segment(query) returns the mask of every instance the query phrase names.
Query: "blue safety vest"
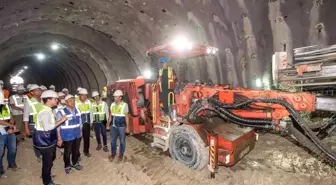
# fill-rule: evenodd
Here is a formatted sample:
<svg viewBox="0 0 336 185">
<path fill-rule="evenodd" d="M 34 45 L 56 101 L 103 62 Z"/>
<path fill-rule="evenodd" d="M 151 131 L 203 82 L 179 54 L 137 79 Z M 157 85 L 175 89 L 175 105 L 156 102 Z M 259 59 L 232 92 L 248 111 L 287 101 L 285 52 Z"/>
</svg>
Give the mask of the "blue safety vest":
<svg viewBox="0 0 336 185">
<path fill-rule="evenodd" d="M 126 121 L 125 119 L 126 115 L 124 113 L 124 108 L 126 105 L 126 103 L 122 102 L 118 105 L 116 103 L 112 103 L 111 106 L 112 123 L 112 126 L 117 127 L 126 127 Z"/>
<path fill-rule="evenodd" d="M 67 121 L 63 122 L 60 127 L 60 134 L 63 141 L 71 141 L 77 138 L 81 138 L 80 137 L 81 116 L 80 111 L 76 108 L 75 107 L 75 112 L 73 113 L 66 107 L 60 111 L 62 115 L 67 117 Z"/>
<path fill-rule="evenodd" d="M 57 130 L 55 127 L 55 118 L 51 108 L 46 106 L 43 106 L 41 110 L 37 113 L 37 120 L 35 126 L 35 128 L 33 134 L 33 142 L 34 146 L 39 147 L 49 147 L 55 145 L 57 141 Z M 50 119 L 51 117 L 50 123 L 53 128 L 52 130 L 45 130 L 40 120 L 39 119 L 39 115 L 44 112 L 48 112 L 50 115 Z"/>
</svg>

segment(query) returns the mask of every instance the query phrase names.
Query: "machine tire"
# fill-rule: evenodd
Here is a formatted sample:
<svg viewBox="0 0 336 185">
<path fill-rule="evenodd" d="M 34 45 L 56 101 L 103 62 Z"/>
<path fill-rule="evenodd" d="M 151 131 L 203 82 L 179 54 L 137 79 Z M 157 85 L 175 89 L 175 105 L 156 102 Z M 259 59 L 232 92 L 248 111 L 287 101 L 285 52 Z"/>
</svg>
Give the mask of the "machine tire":
<svg viewBox="0 0 336 185">
<path fill-rule="evenodd" d="M 204 143 L 204 142 L 193 127 L 188 125 L 180 125 L 174 129 L 170 135 L 169 140 L 169 151 L 172 158 L 189 167 L 196 170 L 201 170 L 207 165 L 208 161 L 208 147 Z"/>
</svg>

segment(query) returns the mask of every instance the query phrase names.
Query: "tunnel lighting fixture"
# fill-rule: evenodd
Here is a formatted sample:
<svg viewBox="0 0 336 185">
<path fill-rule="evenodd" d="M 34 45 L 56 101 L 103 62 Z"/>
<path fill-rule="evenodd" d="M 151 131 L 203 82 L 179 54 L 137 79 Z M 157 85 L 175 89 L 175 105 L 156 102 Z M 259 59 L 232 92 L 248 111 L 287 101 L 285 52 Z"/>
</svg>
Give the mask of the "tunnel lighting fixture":
<svg viewBox="0 0 336 185">
<path fill-rule="evenodd" d="M 28 69 L 28 67 L 26 66 L 24 66 L 24 69 Z"/>
<path fill-rule="evenodd" d="M 152 75 L 152 72 L 150 70 L 146 70 L 146 72 L 145 70 L 143 75 L 146 79 L 150 79 Z"/>
<path fill-rule="evenodd" d="M 259 79 L 256 79 L 256 87 L 260 88 L 261 86 L 262 88 L 262 83 L 261 79 L 257 78 Z"/>
<path fill-rule="evenodd" d="M 59 50 L 60 46 L 58 43 L 52 43 L 50 46 L 50 48 L 54 51 L 55 51 Z"/>
<path fill-rule="evenodd" d="M 45 55 L 42 53 L 39 53 L 35 54 L 37 58 L 37 59 L 41 61 L 45 59 Z"/>
</svg>

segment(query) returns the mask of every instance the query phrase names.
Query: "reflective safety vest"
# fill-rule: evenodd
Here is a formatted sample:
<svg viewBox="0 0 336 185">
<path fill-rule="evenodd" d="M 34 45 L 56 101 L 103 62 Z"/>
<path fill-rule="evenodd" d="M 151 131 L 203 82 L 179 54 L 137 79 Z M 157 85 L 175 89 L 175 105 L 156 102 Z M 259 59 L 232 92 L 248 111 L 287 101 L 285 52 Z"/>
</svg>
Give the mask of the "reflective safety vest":
<svg viewBox="0 0 336 185">
<path fill-rule="evenodd" d="M 14 102 L 16 107 L 18 107 L 23 108 L 24 106 L 25 100 L 28 100 L 28 97 L 25 95 L 20 95 L 22 96 L 18 95 L 13 95 Z M 22 99 L 21 100 L 21 101 L 18 100 Z"/>
<path fill-rule="evenodd" d="M 51 130 L 45 130 L 42 124 L 38 118 L 37 120 L 33 134 L 33 142 L 34 146 L 39 147 L 47 147 L 55 145 L 57 141 L 57 130 L 55 127 L 55 118 L 51 108 L 46 106 L 43 106 L 39 111 L 37 114 L 37 118 L 41 113 L 45 113 L 46 111 L 49 115 L 50 113 L 50 125 L 54 128 Z"/>
<path fill-rule="evenodd" d="M 127 103 L 121 102 L 118 106 L 115 102 L 111 104 L 111 108 L 112 122 L 112 126 L 117 127 L 124 127 L 126 126 L 126 122 L 125 117 L 126 116 L 123 111 L 124 111 L 124 108 L 126 104 Z"/>
<path fill-rule="evenodd" d="M 79 95 L 75 95 L 75 101 L 78 102 L 79 100 Z"/>
<path fill-rule="evenodd" d="M 76 108 L 74 109 L 74 113 L 70 111 L 68 111 L 70 110 L 66 107 L 61 110 L 60 111 L 62 115 L 67 117 L 67 121 L 63 122 L 60 127 L 60 134 L 63 141 L 71 141 L 77 138 L 80 138 L 80 133 L 81 119 L 80 121 L 81 116 L 80 111 Z"/>
<path fill-rule="evenodd" d="M 91 123 L 90 116 L 90 110 L 91 112 L 90 108 L 91 104 L 89 100 L 86 100 L 84 104 L 79 100 L 80 101 L 76 101 L 76 106 L 80 111 L 81 115 L 82 123 Z"/>
<path fill-rule="evenodd" d="M 4 105 L 1 107 L 0 116 L 0 120 L 3 121 L 9 121 L 10 119 L 10 110 L 8 106 L 9 105 Z M 9 127 L 1 125 L 0 126 L 0 135 L 7 135 L 7 130 L 8 132 Z"/>
<path fill-rule="evenodd" d="M 92 104 L 93 113 L 94 121 L 95 122 L 100 122 L 105 121 L 107 120 L 106 116 L 106 112 L 104 112 L 104 108 L 106 103 L 103 101 L 102 100 L 98 106 L 95 100 Z"/>
<path fill-rule="evenodd" d="M 9 98 L 9 91 L 7 89 L 3 89 L 4 99 L 4 101 L 7 105 Z"/>
<path fill-rule="evenodd" d="M 167 68 L 168 72 L 168 89 L 173 89 L 174 87 L 174 83 L 173 72 L 173 68 L 171 67 L 169 67 Z M 159 71 L 159 76 L 160 80 L 159 84 L 160 88 L 160 92 L 162 92 L 162 79 L 163 71 L 162 67 Z"/>
<path fill-rule="evenodd" d="M 43 108 L 43 105 L 34 98 L 32 98 L 28 100 L 28 102 L 30 106 L 30 110 L 29 123 L 34 123 L 36 126 L 37 119 L 37 115 L 39 111 Z"/>
</svg>

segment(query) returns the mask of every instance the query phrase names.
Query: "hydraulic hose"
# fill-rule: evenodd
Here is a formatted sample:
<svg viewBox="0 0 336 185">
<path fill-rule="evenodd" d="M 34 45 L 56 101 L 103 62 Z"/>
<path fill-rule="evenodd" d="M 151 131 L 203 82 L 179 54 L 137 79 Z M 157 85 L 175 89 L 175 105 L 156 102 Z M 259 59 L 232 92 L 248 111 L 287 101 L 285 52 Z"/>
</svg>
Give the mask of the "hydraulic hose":
<svg viewBox="0 0 336 185">
<path fill-rule="evenodd" d="M 287 102 L 288 101 L 277 99 L 250 99 L 246 101 L 235 104 L 225 104 L 213 98 L 209 98 L 209 102 L 214 103 L 216 107 L 217 106 L 221 108 L 222 110 L 226 108 L 231 109 L 236 109 L 242 106 L 247 105 L 253 103 L 265 103 L 278 104 L 284 106 L 293 118 L 304 131 L 305 133 L 320 150 L 327 155 L 327 157 L 333 161 L 336 161 L 336 156 L 333 151 L 328 150 L 330 149 L 325 148 L 321 142 L 307 125 L 306 125 L 292 105 Z"/>
</svg>

